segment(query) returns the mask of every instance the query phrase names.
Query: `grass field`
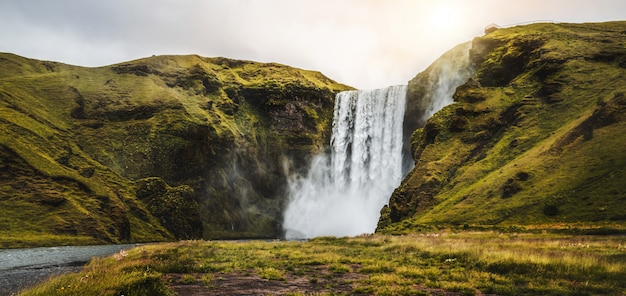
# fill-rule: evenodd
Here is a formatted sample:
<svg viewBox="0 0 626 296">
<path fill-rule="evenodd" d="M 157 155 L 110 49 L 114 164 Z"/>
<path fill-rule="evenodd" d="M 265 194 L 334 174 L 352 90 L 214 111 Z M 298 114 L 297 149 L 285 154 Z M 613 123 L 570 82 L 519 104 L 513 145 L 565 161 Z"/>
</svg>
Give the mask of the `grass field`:
<svg viewBox="0 0 626 296">
<path fill-rule="evenodd" d="M 547 233 L 507 233 L 491 231 L 472 231 L 456 232 L 449 231 L 399 236 L 372 235 L 353 238 L 323 237 L 304 242 L 290 241 L 192 241 L 144 245 L 108 258 L 95 258 L 79 273 L 54 278 L 22 294 L 27 295 L 231 295 L 245 294 L 266 295 L 512 295 L 626 295 L 626 236 L 590 236 Z"/>
</svg>

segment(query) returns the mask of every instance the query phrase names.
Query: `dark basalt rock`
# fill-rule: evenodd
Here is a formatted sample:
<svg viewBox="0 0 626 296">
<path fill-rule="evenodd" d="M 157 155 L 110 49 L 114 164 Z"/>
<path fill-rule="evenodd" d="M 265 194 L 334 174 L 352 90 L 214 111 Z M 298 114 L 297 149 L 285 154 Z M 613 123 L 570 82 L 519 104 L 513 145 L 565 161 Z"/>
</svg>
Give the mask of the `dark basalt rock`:
<svg viewBox="0 0 626 296">
<path fill-rule="evenodd" d="M 160 178 L 153 177 L 136 181 L 137 190 L 137 197 L 141 199 L 153 215 L 158 218 L 162 225 L 176 236 L 177 239 L 197 239 L 202 237 L 202 223 L 198 205 L 195 199 L 197 195 L 191 187 L 186 185 L 182 185 L 177 187 L 170 187 Z"/>
</svg>

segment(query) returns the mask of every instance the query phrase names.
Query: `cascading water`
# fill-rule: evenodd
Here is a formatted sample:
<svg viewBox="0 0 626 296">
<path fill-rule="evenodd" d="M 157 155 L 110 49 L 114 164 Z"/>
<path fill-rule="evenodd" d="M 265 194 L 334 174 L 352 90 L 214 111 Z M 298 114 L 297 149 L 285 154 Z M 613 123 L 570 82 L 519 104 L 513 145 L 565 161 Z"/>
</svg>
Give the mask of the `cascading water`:
<svg viewBox="0 0 626 296">
<path fill-rule="evenodd" d="M 386 204 L 391 193 L 399 184 L 403 176 L 402 167 L 402 125 L 405 108 L 406 86 L 394 86 L 384 89 L 342 92 L 337 95 L 335 103 L 332 137 L 331 142 L 332 150 L 330 155 L 319 155 L 313 161 L 306 177 L 290 181 L 290 191 L 289 202 L 284 215 L 284 226 L 287 238 L 306 238 L 324 235 L 349 236 L 373 232 L 378 221 L 380 209 Z"/>
<path fill-rule="evenodd" d="M 425 120 L 429 118 L 444 107 L 453 103 L 453 96 L 458 86 L 464 83 L 471 77 L 473 70 L 470 64 L 470 59 L 469 54 L 472 43 L 466 42 L 449 51 L 439 59 L 433 63 L 432 70 L 428 76 L 430 84 L 425 90 L 425 95 L 419 99 L 425 108 L 423 119 Z"/>
<path fill-rule="evenodd" d="M 411 102 L 414 112 L 410 117 L 404 118 L 407 86 L 394 86 L 385 89 L 341 92 L 336 96 L 330 155 L 320 155 L 314 158 L 307 175 L 301 178 L 292 176 L 289 182 L 289 203 L 285 211 L 283 225 L 287 239 L 306 238 L 325 235 L 350 236 L 373 232 L 377 225 L 381 208 L 388 202 L 388 198 L 401 181 L 402 176 L 414 165 L 409 157 L 403 161 L 403 151 L 410 151 L 409 142 L 403 143 L 403 135 L 423 125 L 428 118 L 447 105 L 453 103 L 453 95 L 457 87 L 467 81 L 473 72 L 469 57 L 470 42 L 455 47 L 433 63 L 417 83 L 423 93 L 421 97 Z"/>
</svg>

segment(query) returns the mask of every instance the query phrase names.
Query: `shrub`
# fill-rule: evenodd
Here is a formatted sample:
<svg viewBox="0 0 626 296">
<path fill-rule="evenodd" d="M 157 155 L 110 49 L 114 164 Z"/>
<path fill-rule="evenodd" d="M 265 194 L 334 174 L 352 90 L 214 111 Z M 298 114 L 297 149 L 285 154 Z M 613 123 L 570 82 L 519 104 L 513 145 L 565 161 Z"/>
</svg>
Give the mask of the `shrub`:
<svg viewBox="0 0 626 296">
<path fill-rule="evenodd" d="M 544 215 L 549 216 L 554 216 L 558 215 L 559 211 L 558 207 L 555 205 L 546 205 L 545 207 L 544 205 L 543 211 Z"/>
</svg>

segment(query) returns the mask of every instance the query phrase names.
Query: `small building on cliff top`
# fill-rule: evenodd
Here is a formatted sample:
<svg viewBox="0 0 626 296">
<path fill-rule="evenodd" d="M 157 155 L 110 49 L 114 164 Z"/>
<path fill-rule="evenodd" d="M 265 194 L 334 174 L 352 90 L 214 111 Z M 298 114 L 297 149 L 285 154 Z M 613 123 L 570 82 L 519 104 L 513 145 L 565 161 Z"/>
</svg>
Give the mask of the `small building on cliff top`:
<svg viewBox="0 0 626 296">
<path fill-rule="evenodd" d="M 500 26 L 494 23 L 492 23 L 488 25 L 484 28 L 484 33 L 487 34 L 488 34 L 497 30 L 500 29 Z"/>
</svg>

